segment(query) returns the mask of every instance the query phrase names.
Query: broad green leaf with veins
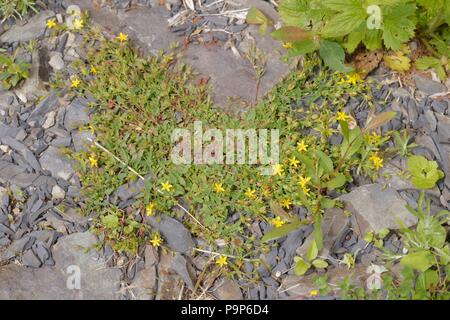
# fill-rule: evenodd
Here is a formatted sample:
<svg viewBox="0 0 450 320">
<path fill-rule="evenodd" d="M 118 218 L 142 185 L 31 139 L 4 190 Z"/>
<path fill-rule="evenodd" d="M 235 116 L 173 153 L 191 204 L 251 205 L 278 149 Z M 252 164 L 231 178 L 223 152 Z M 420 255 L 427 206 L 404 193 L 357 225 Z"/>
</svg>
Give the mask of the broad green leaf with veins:
<svg viewBox="0 0 450 320">
<path fill-rule="evenodd" d="M 397 6 L 384 8 L 383 13 L 383 20 L 382 27 L 383 33 L 382 37 L 384 44 L 388 49 L 397 50 L 400 48 L 401 44 L 406 42 L 414 36 L 415 24 L 415 5 L 411 4 L 405 4 Z"/>
</svg>

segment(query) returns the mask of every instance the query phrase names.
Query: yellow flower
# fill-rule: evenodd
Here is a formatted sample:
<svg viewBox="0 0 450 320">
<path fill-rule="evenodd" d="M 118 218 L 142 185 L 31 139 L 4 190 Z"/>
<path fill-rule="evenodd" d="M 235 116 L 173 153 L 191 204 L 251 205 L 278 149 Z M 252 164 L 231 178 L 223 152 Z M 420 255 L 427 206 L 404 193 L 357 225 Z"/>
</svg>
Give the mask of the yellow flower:
<svg viewBox="0 0 450 320">
<path fill-rule="evenodd" d="M 287 209 L 289 209 L 289 207 L 293 204 L 291 200 L 287 198 L 282 201 L 282 206 Z"/>
<path fill-rule="evenodd" d="M 161 245 L 162 241 L 162 239 L 159 234 L 156 233 L 150 241 L 150 243 L 151 243 L 153 247 L 157 247 Z"/>
<path fill-rule="evenodd" d="M 275 175 L 279 175 L 281 177 L 283 174 L 284 170 L 281 164 L 276 164 L 272 166 L 273 172 L 272 174 Z"/>
<path fill-rule="evenodd" d="M 97 167 L 98 165 L 98 161 L 96 157 L 94 156 L 96 155 L 91 155 L 88 159 L 91 166 L 92 167 Z"/>
<path fill-rule="evenodd" d="M 299 159 L 298 161 L 294 155 L 290 160 L 289 158 L 289 163 L 291 167 L 292 165 L 295 169 L 297 166 L 300 162 Z"/>
<path fill-rule="evenodd" d="M 308 187 L 304 187 L 303 189 L 302 187 L 302 190 L 305 195 L 305 196 L 309 197 L 310 195 L 310 189 Z"/>
<path fill-rule="evenodd" d="M 120 32 L 118 36 L 117 35 L 116 40 L 118 40 L 120 42 L 126 42 L 128 39 L 128 35 L 121 32 Z"/>
<path fill-rule="evenodd" d="M 311 179 L 311 177 L 307 177 L 305 178 L 301 176 L 300 175 L 299 182 L 299 183 L 303 190 L 307 185 L 307 184 Z"/>
<path fill-rule="evenodd" d="M 278 216 L 274 218 L 269 221 L 276 227 L 274 228 L 278 228 L 282 226 L 287 222 L 283 220 L 279 217 L 281 216 Z"/>
<path fill-rule="evenodd" d="M 168 182 L 163 182 L 161 183 L 162 189 L 168 192 L 170 192 L 173 187 L 172 183 L 171 185 L 170 182 L 166 181 Z"/>
<path fill-rule="evenodd" d="M 74 29 L 78 30 L 83 28 L 84 24 L 83 20 L 81 19 L 76 19 L 73 21 L 73 25 Z"/>
<path fill-rule="evenodd" d="M 292 49 L 293 47 L 293 46 L 292 42 L 286 42 L 281 45 L 286 49 Z"/>
<path fill-rule="evenodd" d="M 91 66 L 90 69 L 91 74 L 97 74 L 97 69 L 93 66 Z"/>
<path fill-rule="evenodd" d="M 55 19 L 52 19 L 48 20 L 46 24 L 47 28 L 51 29 L 55 27 L 57 24 Z"/>
<path fill-rule="evenodd" d="M 226 190 L 222 187 L 222 183 L 215 183 L 214 186 L 214 191 L 217 193 L 221 193 L 225 191 Z"/>
<path fill-rule="evenodd" d="M 377 153 L 374 153 L 369 159 L 373 164 L 376 170 L 378 170 L 383 167 L 383 159 L 379 157 Z"/>
<path fill-rule="evenodd" d="M 297 147 L 299 152 L 305 151 L 306 153 L 308 145 L 306 144 L 305 144 L 304 140 L 301 140 L 298 144 L 297 142 Z"/>
<path fill-rule="evenodd" d="M 358 82 L 361 81 L 361 78 L 359 74 L 357 73 L 353 73 L 353 74 L 349 76 L 347 74 L 347 78 L 346 82 L 348 83 L 352 83 L 350 84 L 354 85 Z"/>
<path fill-rule="evenodd" d="M 71 88 L 75 88 L 79 87 L 79 86 L 81 83 L 80 79 L 76 77 L 74 77 L 73 79 L 72 77 L 71 84 Z"/>
<path fill-rule="evenodd" d="M 217 258 L 216 263 L 217 264 L 221 267 L 222 267 L 228 264 L 227 259 L 227 257 L 222 255 Z"/>
<path fill-rule="evenodd" d="M 372 134 L 367 136 L 367 141 L 368 139 L 369 144 L 376 144 L 380 143 L 381 139 L 381 133 L 380 135 L 375 132 L 372 132 Z"/>
<path fill-rule="evenodd" d="M 346 121 L 350 118 L 349 117 L 345 112 L 342 112 L 338 111 L 337 120 L 340 121 Z"/>
<path fill-rule="evenodd" d="M 152 202 L 150 203 L 146 206 L 146 215 L 148 216 L 152 216 L 154 213 L 155 205 L 156 207 L 155 203 Z"/>
<path fill-rule="evenodd" d="M 249 187 L 245 193 L 245 197 L 246 196 L 249 198 L 254 199 L 256 197 L 255 192 L 256 194 L 256 190 L 250 188 Z"/>
<path fill-rule="evenodd" d="M 318 290 L 311 290 L 310 293 L 310 297 L 315 297 L 319 294 Z"/>
</svg>

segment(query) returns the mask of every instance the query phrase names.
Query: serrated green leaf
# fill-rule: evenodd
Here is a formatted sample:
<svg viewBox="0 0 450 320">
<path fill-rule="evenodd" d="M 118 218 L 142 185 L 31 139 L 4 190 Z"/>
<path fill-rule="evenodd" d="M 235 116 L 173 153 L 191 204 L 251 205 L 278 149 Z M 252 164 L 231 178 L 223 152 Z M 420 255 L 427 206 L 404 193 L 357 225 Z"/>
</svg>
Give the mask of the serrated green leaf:
<svg viewBox="0 0 450 320">
<path fill-rule="evenodd" d="M 385 45 L 388 49 L 399 50 L 401 45 L 411 39 L 414 35 L 415 24 L 416 22 L 415 15 L 416 9 L 414 4 L 407 3 L 391 7 L 386 7 L 383 11 L 382 38 Z"/>
</svg>

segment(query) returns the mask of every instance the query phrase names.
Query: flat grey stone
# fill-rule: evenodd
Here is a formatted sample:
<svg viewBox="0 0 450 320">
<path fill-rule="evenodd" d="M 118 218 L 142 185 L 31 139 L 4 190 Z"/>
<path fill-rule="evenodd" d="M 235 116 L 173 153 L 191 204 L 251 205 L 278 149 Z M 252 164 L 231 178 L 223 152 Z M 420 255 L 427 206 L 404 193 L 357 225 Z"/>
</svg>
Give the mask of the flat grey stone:
<svg viewBox="0 0 450 320">
<path fill-rule="evenodd" d="M 363 236 L 370 231 L 378 232 L 384 228 L 393 229 L 399 229 L 397 219 L 402 220 L 407 227 L 414 226 L 417 222 L 417 218 L 409 212 L 406 208 L 407 203 L 401 197 L 395 189 L 389 188 L 383 188 L 383 184 L 376 184 L 364 185 L 357 188 L 351 192 L 340 197 L 340 200 L 344 201 L 347 209 L 355 214 L 358 227 L 357 233 Z"/>
<path fill-rule="evenodd" d="M 68 181 L 74 172 L 73 168 L 71 163 L 67 157 L 61 153 L 58 149 L 50 145 L 42 154 L 40 160 L 39 159 L 42 169 L 50 171 L 53 177 L 58 178 L 64 179 L 64 180 Z"/>
<path fill-rule="evenodd" d="M 67 108 L 65 115 L 64 122 L 64 127 L 69 131 L 76 129 L 88 123 L 90 119 L 88 113 L 89 113 L 89 109 L 87 106 L 77 99 L 75 99 Z"/>
<path fill-rule="evenodd" d="M 448 90 L 446 86 L 436 81 L 424 78 L 418 75 L 414 75 L 413 78 L 418 89 L 424 93 L 428 95 L 432 95 L 438 93 L 447 92 Z"/>
<path fill-rule="evenodd" d="M 94 249 L 86 251 L 97 243 L 96 237 L 89 232 L 72 234 L 60 239 L 53 249 L 53 258 L 56 264 L 52 267 L 44 267 L 37 269 L 28 269 L 12 264 L 0 267 L 0 299 L 14 300 L 19 299 L 42 300 L 46 299 L 51 300 L 92 300 L 96 299 L 103 300 L 113 300 L 119 298 L 119 286 L 121 274 L 120 269 L 106 268 L 104 259 Z M 71 279 L 79 267 L 80 274 L 80 289 L 74 288 Z"/>
<path fill-rule="evenodd" d="M 20 154 L 21 154 L 31 167 L 37 172 L 41 171 L 41 167 L 39 163 L 34 155 L 28 148 L 28 147 L 23 144 L 15 139 L 8 136 L 4 137 L 0 137 L 1 143 L 7 145 L 18 152 Z"/>
<path fill-rule="evenodd" d="M 166 242 L 168 247 L 175 251 L 189 255 L 191 255 L 195 244 L 190 233 L 186 227 L 182 223 L 175 219 L 162 214 L 159 223 L 154 217 L 150 217 L 149 222 L 150 220 L 151 225 L 159 231 Z"/>
</svg>

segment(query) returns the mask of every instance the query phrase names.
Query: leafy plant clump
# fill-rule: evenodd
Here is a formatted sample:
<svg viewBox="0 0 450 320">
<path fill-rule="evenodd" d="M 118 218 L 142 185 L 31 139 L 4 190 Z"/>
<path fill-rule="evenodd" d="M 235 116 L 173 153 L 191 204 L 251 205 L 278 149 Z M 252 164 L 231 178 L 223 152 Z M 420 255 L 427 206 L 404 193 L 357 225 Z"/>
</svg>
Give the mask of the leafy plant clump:
<svg viewBox="0 0 450 320">
<path fill-rule="evenodd" d="M 305 62 L 304 71 L 294 72 L 264 100 L 246 114 L 238 118 L 227 115 L 213 107 L 206 88 L 195 83 L 190 69 L 179 63 L 175 52 L 145 59 L 136 54 L 128 42 L 115 39 L 110 41 L 91 31 L 85 39 L 98 39 L 101 46 L 89 49 L 87 60 L 78 62 L 77 86 L 72 88 L 75 94 L 90 93 L 98 101 L 91 106 L 99 110 L 94 115 L 90 126 L 83 129 L 94 133 L 104 149 L 96 146 L 73 155 L 79 161 L 86 205 L 84 212 L 99 217 L 95 227 L 98 232 L 105 234 L 105 241 L 117 243 L 117 238 L 130 236 L 146 241 L 152 232 L 147 224 L 129 222 L 120 210 L 113 208 L 108 200 L 121 185 L 135 182 L 139 175 L 145 178 L 144 188 L 130 208 L 121 210 L 143 218 L 164 214 L 178 217 L 187 225 L 193 234 L 206 240 L 213 249 L 234 257 L 228 264 L 235 271 L 243 267 L 243 258 L 254 257 L 269 249 L 268 241 L 277 239 L 303 225 L 319 223 L 324 210 L 337 204 L 329 192 L 343 193 L 346 183 L 353 180 L 351 169 L 356 168 L 360 174 L 371 175 L 382 166 L 382 145 L 386 139 L 377 132 L 377 125 L 390 118 L 391 114 L 372 115 L 368 125 L 363 129 L 356 126 L 354 118 L 342 110 L 348 97 L 370 90 L 362 81 L 349 79 L 342 74 L 326 72 L 317 57 Z M 278 129 L 280 138 L 280 163 L 268 167 L 273 175 L 262 175 L 259 164 L 225 165 L 176 165 L 171 160 L 171 152 L 174 145 L 170 138 L 174 129 L 185 128 L 193 132 L 195 120 L 201 120 L 203 129 L 253 129 L 256 123 L 261 129 Z M 260 222 L 269 223 L 271 230 L 260 240 L 251 226 Z M 299 207 L 308 208 L 307 219 L 300 218 L 294 209 Z M 331 135 L 343 134 L 342 142 L 336 144 L 330 143 Z M 174 209 L 182 202 L 188 212 Z M 126 246 L 119 249 L 135 252 L 136 247 Z M 321 236 L 317 235 L 317 250 L 321 249 Z M 306 102 L 293 109 L 292 104 L 302 100 Z M 313 260 L 316 267 L 324 266 L 323 262 Z"/>
<path fill-rule="evenodd" d="M 0 21 L 3 22 L 10 18 L 21 19 L 25 16 L 31 11 L 38 13 L 36 8 L 35 1 L 31 0 L 0 0 Z"/>
<path fill-rule="evenodd" d="M 26 63 L 17 59 L 13 56 L 11 57 L 0 53 L 0 80 L 2 85 L 4 89 L 10 89 L 16 86 L 24 79 L 28 78 L 29 74 L 29 70 L 32 66 L 28 63 Z"/>
<path fill-rule="evenodd" d="M 438 181 L 444 177 L 444 173 L 438 169 L 438 165 L 436 161 L 428 161 L 425 157 L 417 155 L 409 156 L 407 163 L 408 169 L 411 175 L 411 181 L 413 185 L 420 189 L 429 189 L 434 187 Z"/>
<path fill-rule="evenodd" d="M 279 10 L 285 26 L 273 32 L 273 37 L 288 43 L 292 55 L 301 55 L 318 51 L 327 66 L 337 71 L 348 72 L 352 68 L 344 64 L 345 52 L 352 54 L 360 44 L 369 50 L 375 50 L 383 48 L 398 51 L 404 43 L 416 36 L 427 41 L 432 35 L 437 35 L 442 27 L 448 27 L 450 23 L 450 4 L 448 0 L 429 1 L 419 0 L 392 1 L 376 0 L 364 1 L 356 0 L 283 0 L 280 5 Z M 418 65 L 424 68 L 437 65 L 438 61 L 430 59 L 426 60 L 422 59 Z"/>
</svg>

